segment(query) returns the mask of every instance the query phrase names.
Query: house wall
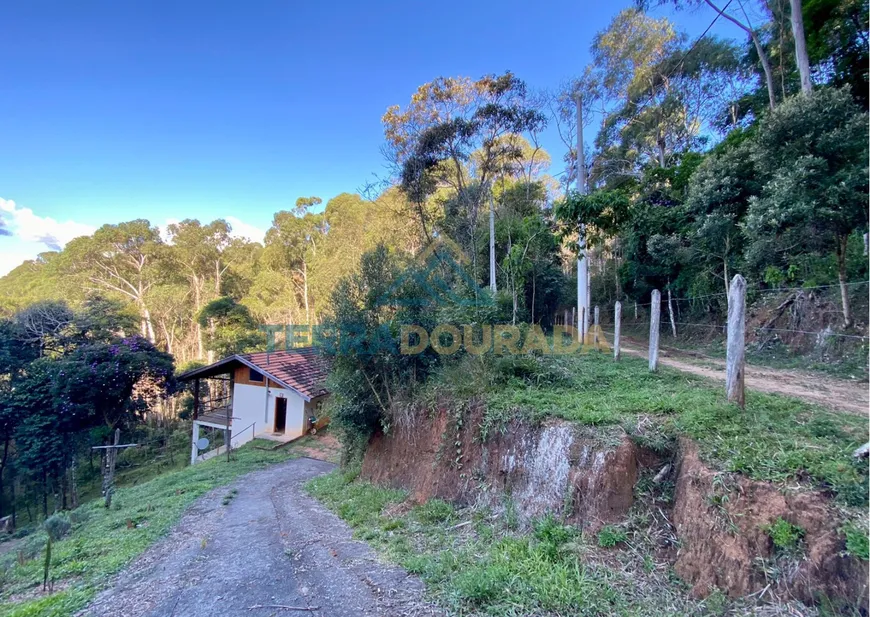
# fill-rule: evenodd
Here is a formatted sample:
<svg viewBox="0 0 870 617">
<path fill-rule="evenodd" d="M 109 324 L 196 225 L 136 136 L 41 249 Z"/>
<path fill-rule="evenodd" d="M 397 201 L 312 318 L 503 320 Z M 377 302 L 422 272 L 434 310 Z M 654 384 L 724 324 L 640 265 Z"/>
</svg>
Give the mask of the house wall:
<svg viewBox="0 0 870 617">
<path fill-rule="evenodd" d="M 269 402 L 265 402 L 266 390 L 265 385 L 254 385 L 236 382 L 234 386 L 233 403 L 233 446 L 244 444 L 254 438 L 251 429 L 244 430 L 254 422 L 256 434 L 274 432 L 275 408 L 277 398 L 287 398 L 287 414 L 284 434 L 293 437 L 301 436 L 304 432 L 306 419 L 304 411 L 305 403 L 304 399 L 294 391 L 275 386 L 273 381 L 269 385 Z M 237 433 L 239 438 L 234 438 Z"/>
</svg>

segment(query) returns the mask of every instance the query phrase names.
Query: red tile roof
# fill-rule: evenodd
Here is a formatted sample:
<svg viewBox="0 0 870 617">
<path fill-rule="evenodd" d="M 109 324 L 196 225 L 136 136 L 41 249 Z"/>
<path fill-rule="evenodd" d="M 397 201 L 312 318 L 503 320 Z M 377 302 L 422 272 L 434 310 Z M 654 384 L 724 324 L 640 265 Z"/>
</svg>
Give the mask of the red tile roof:
<svg viewBox="0 0 870 617">
<path fill-rule="evenodd" d="M 261 352 L 246 354 L 241 354 L 237 356 L 258 368 L 262 372 L 272 376 L 284 384 L 296 390 L 309 399 L 329 393 L 324 387 L 324 382 L 329 372 L 329 364 L 327 359 L 320 355 L 317 349 L 309 347 L 271 352 Z"/>
</svg>

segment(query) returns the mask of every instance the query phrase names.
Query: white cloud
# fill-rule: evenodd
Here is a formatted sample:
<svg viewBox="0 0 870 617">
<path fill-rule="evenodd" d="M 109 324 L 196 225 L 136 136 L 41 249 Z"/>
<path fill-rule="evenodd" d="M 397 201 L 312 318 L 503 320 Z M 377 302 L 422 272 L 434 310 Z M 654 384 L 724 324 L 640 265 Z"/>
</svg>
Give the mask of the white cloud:
<svg viewBox="0 0 870 617">
<path fill-rule="evenodd" d="M 232 228 L 231 236 L 262 243 L 265 237 L 265 231 L 253 225 L 244 222 L 233 216 L 228 216 L 224 219 L 229 223 Z"/>
<path fill-rule="evenodd" d="M 92 234 L 96 229 L 92 226 L 72 221 L 59 222 L 50 217 L 43 217 L 36 214 L 30 209 L 17 206 L 14 201 L 0 198 L 0 218 L 2 218 L 9 235 L 13 236 L 23 241 L 43 245 L 34 255 L 47 249 L 57 251 L 61 250 L 65 244 L 74 238 Z"/>
<path fill-rule="evenodd" d="M 80 236 L 92 234 L 96 229 L 92 226 L 70 220 L 61 222 L 49 217 L 39 216 L 30 209 L 18 206 L 14 201 L 0 198 L 0 238 L 3 248 L 0 258 L 0 275 L 4 275 L 26 260 L 33 259 L 46 250 L 59 251 L 72 239 Z"/>
</svg>

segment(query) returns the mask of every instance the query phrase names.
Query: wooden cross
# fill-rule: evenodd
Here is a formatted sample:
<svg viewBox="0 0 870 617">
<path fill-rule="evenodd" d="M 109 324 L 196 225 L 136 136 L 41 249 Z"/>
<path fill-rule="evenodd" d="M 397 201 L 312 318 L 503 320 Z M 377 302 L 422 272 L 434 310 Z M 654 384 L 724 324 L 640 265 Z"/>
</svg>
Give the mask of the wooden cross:
<svg viewBox="0 0 870 617">
<path fill-rule="evenodd" d="M 117 454 L 119 450 L 131 447 L 135 447 L 139 444 L 132 443 L 128 444 L 120 444 L 120 428 L 115 430 L 113 445 L 97 446 L 93 446 L 92 450 L 99 450 L 103 449 L 107 450 L 105 465 L 103 472 L 103 493 L 105 497 L 105 507 L 109 509 L 114 491 L 114 477 Z"/>
</svg>

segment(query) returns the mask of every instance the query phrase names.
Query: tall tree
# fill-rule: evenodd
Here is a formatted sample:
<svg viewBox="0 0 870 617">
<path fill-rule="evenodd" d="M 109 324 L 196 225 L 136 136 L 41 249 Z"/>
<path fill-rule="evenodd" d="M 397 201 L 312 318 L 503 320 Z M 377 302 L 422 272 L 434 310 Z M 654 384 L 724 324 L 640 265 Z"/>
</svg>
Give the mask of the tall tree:
<svg viewBox="0 0 870 617">
<path fill-rule="evenodd" d="M 271 228 L 267 231 L 265 241 L 266 245 L 263 257 L 267 265 L 276 271 L 284 272 L 291 277 L 295 284 L 305 311 L 305 323 L 310 326 L 312 322 L 309 271 L 311 262 L 317 254 L 318 246 L 324 232 L 324 215 L 308 212 L 309 208 L 320 203 L 320 198 L 298 198 L 294 211 L 280 211 L 274 215 Z"/>
<path fill-rule="evenodd" d="M 772 243 L 785 257 L 824 241 L 836 253 L 844 324 L 850 327 L 852 320 L 846 273 L 846 249 L 849 235 L 857 229 L 867 229 L 868 116 L 854 103 L 846 90 L 822 89 L 805 96 L 791 98 L 761 122 L 753 152 L 753 161 L 764 183 L 760 196 L 751 199 L 746 225 L 758 251 Z"/>
<path fill-rule="evenodd" d="M 153 343 L 156 339 L 150 310 L 147 300 L 148 292 L 158 281 L 160 276 L 159 261 L 163 254 L 164 245 L 156 227 L 152 227 L 147 220 L 139 219 L 115 225 L 105 225 L 96 231 L 93 236 L 76 238 L 68 244 L 62 254 L 67 268 L 72 272 L 83 275 L 86 282 L 95 285 L 97 289 L 108 290 L 132 302 L 140 313 L 142 335 Z"/>
<path fill-rule="evenodd" d="M 221 287 L 223 276 L 228 267 L 223 258 L 223 253 L 231 241 L 230 235 L 231 229 L 228 223 L 221 218 L 207 225 L 203 225 L 196 219 L 187 219 L 167 226 L 172 247 L 166 252 L 174 264 L 186 277 L 193 295 L 194 311 L 198 313 L 208 299 L 221 296 Z M 200 322 L 195 321 L 199 358 L 205 358 L 204 336 Z M 209 294 L 206 287 L 210 279 L 214 290 Z"/>
<path fill-rule="evenodd" d="M 431 240 L 435 222 L 440 218 L 462 218 L 463 237 L 455 239 L 472 255 L 482 206 L 488 201 L 493 176 L 507 163 L 521 159 L 524 155 L 522 144 L 509 136 L 518 135 L 534 135 L 544 128 L 546 119 L 529 95 L 525 83 L 509 72 L 500 75 L 488 75 L 474 81 L 468 78 L 440 78 L 420 86 L 405 109 L 396 106 L 389 108 L 383 118 L 386 141 L 385 154 L 395 166 L 402 188 L 414 204 L 425 236 Z M 434 218 L 426 203 L 437 190 L 446 190 L 443 212 Z"/>
</svg>

